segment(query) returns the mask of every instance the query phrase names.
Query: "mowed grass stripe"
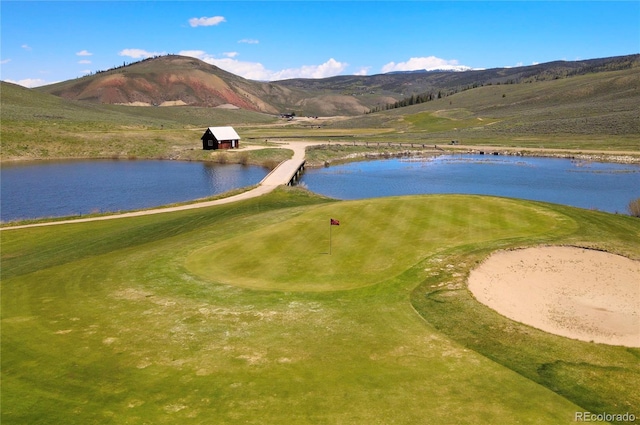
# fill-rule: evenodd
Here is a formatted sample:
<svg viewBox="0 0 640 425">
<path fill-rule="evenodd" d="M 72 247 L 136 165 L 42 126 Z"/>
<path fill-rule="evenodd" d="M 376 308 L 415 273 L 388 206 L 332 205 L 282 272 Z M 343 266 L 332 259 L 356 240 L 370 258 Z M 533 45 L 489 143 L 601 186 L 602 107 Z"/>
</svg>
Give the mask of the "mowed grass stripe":
<svg viewBox="0 0 640 425">
<path fill-rule="evenodd" d="M 259 289 L 309 291 L 346 289 L 374 284 L 400 273 L 440 246 L 462 243 L 478 242 L 478 238 L 515 237 L 543 232 L 555 227 L 553 215 L 540 214 L 533 208 L 520 205 L 506 199 L 457 196 L 417 196 L 413 197 L 345 202 L 314 208 L 296 218 L 198 249 L 187 258 L 186 265 L 190 271 L 211 281 Z M 340 225 L 331 227 L 329 221 L 332 217 L 340 220 Z"/>
</svg>

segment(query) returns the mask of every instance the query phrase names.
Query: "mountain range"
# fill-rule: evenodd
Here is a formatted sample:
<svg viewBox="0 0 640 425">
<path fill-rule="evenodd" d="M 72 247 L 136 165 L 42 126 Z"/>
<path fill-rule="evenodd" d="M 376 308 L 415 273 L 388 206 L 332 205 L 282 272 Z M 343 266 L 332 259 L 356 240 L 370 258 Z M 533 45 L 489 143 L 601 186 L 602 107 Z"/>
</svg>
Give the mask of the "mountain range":
<svg viewBox="0 0 640 425">
<path fill-rule="evenodd" d="M 37 88 L 36 90 L 71 100 L 103 104 L 114 104 L 140 106 L 172 106 L 183 105 L 222 108 L 235 108 L 271 114 L 288 113 L 317 116 L 358 115 L 393 104 L 409 97 L 428 94 L 440 97 L 480 86 L 525 83 L 564 78 L 575 75 L 640 67 L 640 54 L 579 61 L 559 61 L 522 67 L 461 71 L 417 71 L 366 76 L 338 76 L 321 79 L 295 79 L 267 82 L 248 80 L 194 58 L 174 55 L 156 57 L 99 72 L 79 78 Z"/>
</svg>

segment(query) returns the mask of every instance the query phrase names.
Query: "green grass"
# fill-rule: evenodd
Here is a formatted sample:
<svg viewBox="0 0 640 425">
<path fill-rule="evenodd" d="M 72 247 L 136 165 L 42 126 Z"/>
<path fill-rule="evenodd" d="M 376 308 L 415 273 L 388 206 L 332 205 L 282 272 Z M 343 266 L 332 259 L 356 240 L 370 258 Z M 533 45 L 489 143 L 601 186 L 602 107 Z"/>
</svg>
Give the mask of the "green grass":
<svg viewBox="0 0 640 425">
<path fill-rule="evenodd" d="M 637 384 L 639 350 L 577 342 L 521 327 L 473 301 L 464 287 L 464 276 L 474 264 L 494 249 L 543 243 L 564 243 L 594 246 L 640 259 L 640 221 L 634 218 L 533 202 L 474 196 L 424 196 L 343 202 L 331 201 L 297 189 L 279 190 L 269 195 L 230 205 L 158 215 L 80 224 L 2 231 L 2 414 L 2 424 L 170 423 L 356 423 L 404 424 L 571 423 L 577 410 L 620 412 L 640 406 Z M 341 225 L 333 228 L 333 254 L 327 256 L 328 218 L 339 218 Z"/>
<path fill-rule="evenodd" d="M 498 120 L 492 119 L 475 118 L 469 111 L 452 109 L 454 110 L 439 112 L 423 112 L 404 116 L 404 120 L 410 123 L 415 131 L 441 132 L 450 131 L 467 128 L 482 127 L 495 123 Z"/>
<path fill-rule="evenodd" d="M 191 254 L 187 260 L 187 268 L 196 274 L 212 281 L 261 289 L 292 290 L 301 291 L 340 290 L 375 284 L 401 273 L 438 247 L 456 240 L 475 242 L 502 237 L 514 237 L 521 234 L 530 235 L 551 230 L 562 222 L 557 217 L 539 213 L 534 209 L 520 206 L 509 200 L 495 200 L 492 204 L 475 203 L 467 197 L 430 197 L 390 198 L 324 206 L 303 214 L 293 222 L 288 221 L 276 224 L 218 243 L 209 245 Z M 340 219 L 341 225 L 331 227 L 328 220 L 333 216 Z M 243 255 L 228 255 L 239 251 Z M 486 215 L 487 220 L 476 220 Z"/>
<path fill-rule="evenodd" d="M 2 130 L 2 160 L 15 160 L 71 158 L 152 158 L 198 160 L 207 160 L 206 152 L 202 151 L 200 137 L 205 127 L 219 125 L 234 125 L 244 135 L 244 126 L 266 125 L 274 122 L 276 118 L 269 115 L 249 111 L 194 107 L 139 107 L 112 105 L 101 105 L 85 102 L 73 102 L 33 90 L 2 82 L 1 86 Z"/>
<path fill-rule="evenodd" d="M 588 246 L 640 259 L 640 225 L 638 219 L 539 203 L 472 196 L 433 196 L 335 202 L 298 190 L 279 190 L 267 196 L 232 205 L 144 217 L 2 232 L 1 422 L 6 423 L 369 423 L 570 423 L 575 411 L 640 413 L 638 350 L 568 340 L 517 324 L 478 304 L 466 289 L 465 278 L 471 268 L 495 249 L 550 243 Z M 321 163 L 353 154 L 371 153 L 373 148 L 334 146 L 351 142 L 440 144 L 459 139 L 464 144 L 639 152 L 636 69 L 539 83 L 483 87 L 416 106 L 349 119 L 322 121 L 322 129 L 295 122 L 283 127 L 274 117 L 251 112 L 186 107 L 142 108 L 73 102 L 2 83 L 2 159 L 95 158 L 170 158 L 218 161 L 220 154 L 200 150 L 199 127 L 233 124 L 246 141 L 307 140 L 332 142 L 331 148 L 309 151 L 309 160 Z M 288 159 L 292 152 L 271 147 L 263 150 L 225 153 L 224 161 L 265 165 Z M 340 219 L 342 225 L 331 228 L 332 252 L 329 256 L 329 217 Z"/>
<path fill-rule="evenodd" d="M 640 150 L 640 122 L 637 118 L 636 108 L 640 76 L 636 68 L 620 71 L 597 73 L 543 82 L 499 85 L 487 85 L 417 105 L 380 112 L 333 123 L 331 128 L 377 128 L 394 129 L 394 133 L 383 135 L 387 140 L 396 141 L 427 140 L 441 144 L 454 140 L 459 140 L 466 145 L 518 146 L 536 148 L 580 149 L 634 151 Z"/>
<path fill-rule="evenodd" d="M 465 146 L 482 145 L 531 148 L 570 149 L 576 153 L 582 150 L 623 151 L 636 155 L 640 150 L 640 122 L 636 113 L 640 83 L 640 74 L 634 69 L 583 75 L 550 81 L 502 85 L 487 85 L 421 104 L 367 115 L 307 121 L 298 119 L 288 123 L 273 116 L 249 111 L 191 107 L 137 107 L 73 102 L 40 92 L 5 83 L 1 83 L 2 133 L 2 160 L 74 158 L 165 158 L 189 160 L 211 160 L 206 152 L 202 152 L 200 142 L 201 130 L 211 125 L 234 125 L 245 143 L 262 143 L 266 140 L 303 140 L 324 143 L 347 143 L 352 142 L 446 144 L 455 139 Z"/>
<path fill-rule="evenodd" d="M 467 274 L 452 273 L 440 264 L 477 264 L 493 250 L 502 248 L 502 244 L 488 243 L 455 248 L 430 259 L 425 263 L 433 272 L 412 292 L 412 303 L 425 320 L 456 341 L 521 374 L 525 377 L 543 385 L 590 411 L 603 411 L 635 412 L 640 404 L 640 389 L 626 384 L 640 380 L 640 350 L 575 341 L 549 334 L 505 318 L 489 308 L 479 305 L 467 289 L 463 281 Z M 580 210 L 569 211 L 566 207 L 550 206 L 549 211 L 564 212 L 572 222 L 568 227 L 575 229 L 553 242 L 594 248 L 624 254 L 637 260 L 640 256 L 640 227 L 639 220 L 626 216 L 617 216 L 611 221 L 611 215 Z M 533 240 L 522 241 L 523 246 L 537 242 Z"/>
</svg>

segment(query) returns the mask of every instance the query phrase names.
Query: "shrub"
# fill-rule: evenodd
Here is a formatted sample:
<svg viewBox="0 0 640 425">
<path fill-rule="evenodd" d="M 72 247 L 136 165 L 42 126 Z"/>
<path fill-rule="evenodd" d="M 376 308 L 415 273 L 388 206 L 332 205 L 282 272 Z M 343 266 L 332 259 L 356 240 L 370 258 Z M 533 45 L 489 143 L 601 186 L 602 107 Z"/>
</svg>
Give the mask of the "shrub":
<svg viewBox="0 0 640 425">
<path fill-rule="evenodd" d="M 247 152 L 242 152 L 240 155 L 239 159 L 239 163 L 244 166 L 248 165 L 249 161 L 249 153 Z"/>
<path fill-rule="evenodd" d="M 220 153 L 216 155 L 215 161 L 220 164 L 226 164 L 228 161 L 228 157 L 226 153 Z"/>
<path fill-rule="evenodd" d="M 640 217 L 640 198 L 637 198 L 637 199 L 630 201 L 628 205 L 628 211 L 630 215 L 636 217 Z"/>
<path fill-rule="evenodd" d="M 271 159 L 268 159 L 264 161 L 263 160 L 262 165 L 263 167 L 269 169 L 267 170 L 272 170 L 276 168 L 278 166 L 279 162 L 275 160 Z"/>
</svg>

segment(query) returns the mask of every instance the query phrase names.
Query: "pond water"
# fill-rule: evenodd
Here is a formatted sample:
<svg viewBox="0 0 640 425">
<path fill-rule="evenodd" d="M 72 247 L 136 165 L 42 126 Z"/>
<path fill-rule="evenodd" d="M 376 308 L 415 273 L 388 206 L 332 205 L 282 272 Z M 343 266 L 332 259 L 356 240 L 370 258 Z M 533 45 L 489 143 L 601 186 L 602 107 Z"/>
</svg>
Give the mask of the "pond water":
<svg viewBox="0 0 640 425">
<path fill-rule="evenodd" d="M 628 202 L 640 196 L 640 165 L 576 161 L 567 159 L 472 155 L 442 155 L 428 158 L 407 158 L 358 162 L 318 169 L 307 169 L 300 182 L 314 192 L 339 199 L 358 199 L 398 195 L 447 193 L 482 194 L 544 201 L 616 213 L 626 213 Z M 2 221 L 141 209 L 197 199 L 256 184 L 268 173 L 261 167 L 196 162 L 127 160 L 94 160 L 3 164 L 0 170 L 0 217 Z"/>
<path fill-rule="evenodd" d="M 197 162 L 139 160 L 93 160 L 89 161 L 53 161 L 12 164 L 3 164 L 0 173 L 0 220 L 5 221 L 44 217 L 50 217 L 140 209 L 197 199 L 225 192 L 233 189 L 256 184 L 262 180 L 268 171 L 261 167 L 232 164 L 216 164 Z"/>
<path fill-rule="evenodd" d="M 358 199 L 388 196 L 418 194 L 442 194 L 447 193 L 491 195 L 543 201 L 616 213 L 627 213 L 627 206 L 631 200 L 640 197 L 640 165 L 589 162 L 566 159 L 506 156 L 466 155 L 442 155 L 428 158 L 404 158 L 351 163 L 319 169 L 307 169 L 300 182 L 311 191 L 339 199 Z"/>
</svg>

